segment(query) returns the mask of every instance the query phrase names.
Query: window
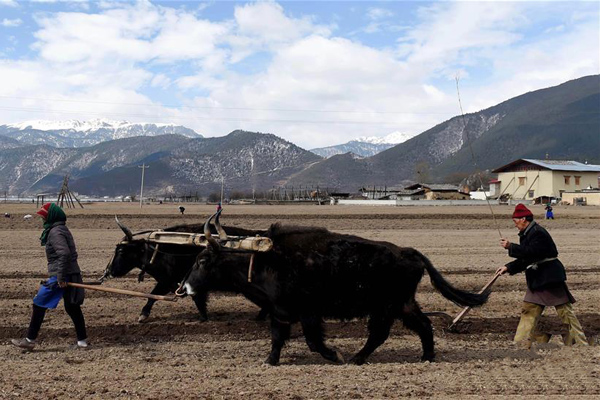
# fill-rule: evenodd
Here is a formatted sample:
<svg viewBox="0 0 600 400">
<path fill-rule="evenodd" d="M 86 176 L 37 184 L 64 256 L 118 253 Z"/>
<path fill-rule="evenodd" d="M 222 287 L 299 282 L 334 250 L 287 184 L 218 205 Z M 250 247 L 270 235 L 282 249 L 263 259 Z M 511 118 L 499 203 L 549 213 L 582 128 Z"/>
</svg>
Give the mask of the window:
<svg viewBox="0 0 600 400">
<path fill-rule="evenodd" d="M 526 179 L 526 177 L 520 177 L 518 178 L 519 180 L 519 186 L 521 186 L 525 185 Z"/>
<path fill-rule="evenodd" d="M 570 185 L 570 178 L 572 177 L 568 176 L 564 176 L 564 181 L 565 185 Z"/>
<path fill-rule="evenodd" d="M 575 176 L 575 185 L 580 185 L 580 180 L 581 176 Z"/>
<path fill-rule="evenodd" d="M 534 196 L 534 190 L 529 190 L 528 192 L 528 196 L 529 198 L 533 198 Z"/>
</svg>

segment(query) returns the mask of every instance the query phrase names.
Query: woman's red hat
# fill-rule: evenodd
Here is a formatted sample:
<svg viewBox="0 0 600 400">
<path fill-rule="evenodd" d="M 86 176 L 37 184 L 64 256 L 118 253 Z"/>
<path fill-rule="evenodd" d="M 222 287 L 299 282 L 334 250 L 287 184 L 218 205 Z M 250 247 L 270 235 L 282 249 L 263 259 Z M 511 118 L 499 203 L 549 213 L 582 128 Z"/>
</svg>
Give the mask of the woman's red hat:
<svg viewBox="0 0 600 400">
<path fill-rule="evenodd" d="M 51 203 L 46 203 L 35 213 L 39 215 L 43 218 L 46 219 L 48 216 L 48 211 L 51 205 Z"/>
</svg>

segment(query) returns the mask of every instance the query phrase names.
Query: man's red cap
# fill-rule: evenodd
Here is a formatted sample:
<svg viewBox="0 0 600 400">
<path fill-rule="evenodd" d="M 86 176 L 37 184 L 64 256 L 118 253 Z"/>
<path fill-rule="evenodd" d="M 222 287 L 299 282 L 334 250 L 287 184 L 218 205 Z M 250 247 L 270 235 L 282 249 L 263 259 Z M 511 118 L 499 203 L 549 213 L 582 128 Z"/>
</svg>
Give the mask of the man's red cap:
<svg viewBox="0 0 600 400">
<path fill-rule="evenodd" d="M 517 204 L 513 213 L 512 218 L 521 218 L 529 216 L 533 216 L 533 213 L 524 205 L 520 203 L 518 204 Z"/>
<path fill-rule="evenodd" d="M 46 219 L 48 216 L 48 211 L 51 205 L 51 203 L 46 203 L 35 213 L 39 215 L 43 218 Z"/>
</svg>

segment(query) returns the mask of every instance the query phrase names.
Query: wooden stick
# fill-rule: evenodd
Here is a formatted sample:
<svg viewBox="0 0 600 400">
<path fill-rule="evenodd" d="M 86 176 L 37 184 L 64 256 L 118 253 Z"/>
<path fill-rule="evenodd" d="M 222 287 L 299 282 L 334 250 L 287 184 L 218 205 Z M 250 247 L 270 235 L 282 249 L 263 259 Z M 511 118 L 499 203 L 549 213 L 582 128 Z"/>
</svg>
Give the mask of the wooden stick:
<svg viewBox="0 0 600 400">
<path fill-rule="evenodd" d="M 248 272 L 247 280 L 249 283 L 252 282 L 252 276 L 253 268 L 255 253 L 252 253 L 251 255 Z"/>
<path fill-rule="evenodd" d="M 451 329 L 470 311 L 471 307 L 467 306 L 456 316 L 449 327 L 449 329 Z M 492 286 L 495 282 L 501 275 L 497 272 L 492 279 L 479 291 L 479 295 L 483 293 Z"/>
<path fill-rule="evenodd" d="M 77 283 L 67 282 L 67 286 L 77 287 L 92 290 L 121 294 L 138 297 L 142 297 L 157 300 L 171 301 L 173 302 L 177 301 L 177 296 L 166 296 L 150 294 L 139 292 L 121 289 L 82 284 Z"/>
</svg>

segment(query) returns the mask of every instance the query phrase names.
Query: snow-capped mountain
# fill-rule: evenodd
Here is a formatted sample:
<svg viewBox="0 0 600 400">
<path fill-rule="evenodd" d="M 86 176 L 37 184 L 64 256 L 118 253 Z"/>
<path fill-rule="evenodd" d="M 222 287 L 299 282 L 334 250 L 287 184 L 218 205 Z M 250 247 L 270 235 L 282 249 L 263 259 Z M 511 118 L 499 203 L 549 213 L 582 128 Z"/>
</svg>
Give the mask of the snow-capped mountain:
<svg viewBox="0 0 600 400">
<path fill-rule="evenodd" d="M 350 152 L 361 157 L 369 157 L 388 149 L 409 139 L 414 135 L 397 131 L 383 137 L 374 136 L 366 137 L 361 137 L 346 143 L 338 145 L 321 148 L 310 149 L 310 151 L 316 154 L 327 158 L 339 154 L 344 154 Z"/>
<path fill-rule="evenodd" d="M 360 137 L 354 140 L 356 141 L 365 143 L 378 144 L 394 144 L 394 145 L 402 143 L 415 136 L 405 132 L 395 131 L 383 137 L 374 136 L 366 137 Z"/>
<path fill-rule="evenodd" d="M 55 193 L 59 189 L 65 174 L 70 176 L 69 184 L 71 189 L 83 194 L 98 195 L 128 195 L 137 193 L 140 183 L 139 166 L 142 162 L 151 167 L 146 172 L 145 193 L 158 195 L 200 192 L 207 194 L 213 191 L 219 191 L 223 178 L 228 187 L 239 191 L 266 190 L 284 183 L 292 175 L 323 159 L 314 154 L 272 134 L 266 134 L 237 130 L 223 137 L 190 139 L 179 135 L 173 136 L 164 135 L 153 137 L 141 136 L 115 140 L 84 148 L 56 148 L 45 145 L 27 145 L 15 148 L 0 149 L 0 188 L 11 194 Z"/>
<path fill-rule="evenodd" d="M 0 135 L 17 140 L 23 144 L 34 145 L 43 144 L 62 148 L 73 147 L 77 148 L 91 146 L 107 141 L 139 136 L 156 136 L 170 134 L 177 134 L 192 138 L 203 137 L 191 129 L 179 125 L 159 123 L 131 123 L 127 121 L 115 121 L 103 119 L 96 119 L 88 121 L 69 120 L 65 121 L 28 121 L 14 124 L 0 125 Z"/>
</svg>

